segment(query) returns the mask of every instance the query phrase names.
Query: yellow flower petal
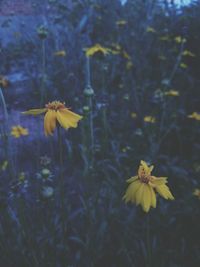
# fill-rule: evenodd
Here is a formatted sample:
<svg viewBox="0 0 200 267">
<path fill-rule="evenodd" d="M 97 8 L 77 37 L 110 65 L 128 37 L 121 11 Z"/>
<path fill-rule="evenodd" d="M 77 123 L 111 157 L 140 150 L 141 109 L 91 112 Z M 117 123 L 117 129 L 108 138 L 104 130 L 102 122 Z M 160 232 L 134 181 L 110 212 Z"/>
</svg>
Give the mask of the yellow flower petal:
<svg viewBox="0 0 200 267">
<path fill-rule="evenodd" d="M 144 184 L 143 193 L 143 210 L 146 212 L 148 212 L 150 208 L 152 202 L 151 195 L 150 186 L 148 184 Z"/>
<path fill-rule="evenodd" d="M 43 113 L 47 111 L 47 109 L 45 108 L 41 109 L 33 109 L 23 112 L 22 113 L 22 114 L 33 115 L 38 115 Z"/>
<path fill-rule="evenodd" d="M 144 183 L 141 183 L 136 193 L 135 197 L 136 205 L 140 205 L 139 204 L 143 205 L 143 195 Z"/>
<path fill-rule="evenodd" d="M 128 201 L 134 202 L 136 201 L 135 198 L 136 193 L 141 185 L 141 182 L 138 180 L 134 181 L 136 182 L 131 183 L 128 187 L 126 192 L 123 198 L 127 204 Z"/>
<path fill-rule="evenodd" d="M 174 198 L 169 189 L 167 185 L 163 184 L 163 185 L 156 186 L 156 190 L 163 198 L 168 199 L 174 200 Z"/>
<path fill-rule="evenodd" d="M 138 176 L 134 176 L 126 180 L 126 182 L 131 183 L 138 179 Z"/>
<path fill-rule="evenodd" d="M 79 115 L 67 109 L 63 109 L 59 111 L 60 114 L 58 115 L 59 117 L 58 121 L 60 118 L 62 122 L 66 127 L 67 128 L 71 127 L 76 128 L 77 126 L 78 121 L 82 119 L 82 116 Z M 59 123 L 61 124 L 60 121 Z"/>
<path fill-rule="evenodd" d="M 156 195 L 152 187 L 150 185 L 149 189 L 150 187 L 151 197 L 151 206 L 154 208 L 156 208 Z"/>
<path fill-rule="evenodd" d="M 52 121 L 56 119 L 55 118 L 53 114 L 52 115 L 53 111 L 52 110 L 48 110 L 45 115 L 44 118 L 44 129 L 46 137 L 48 135 L 52 135 Z"/>
</svg>

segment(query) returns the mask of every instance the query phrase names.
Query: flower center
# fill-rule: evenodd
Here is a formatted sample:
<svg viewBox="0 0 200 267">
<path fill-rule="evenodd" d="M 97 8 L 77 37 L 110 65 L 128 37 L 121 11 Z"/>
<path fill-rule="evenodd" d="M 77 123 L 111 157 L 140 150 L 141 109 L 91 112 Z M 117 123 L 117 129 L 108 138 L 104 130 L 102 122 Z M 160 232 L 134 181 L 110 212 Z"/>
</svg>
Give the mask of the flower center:
<svg viewBox="0 0 200 267">
<path fill-rule="evenodd" d="M 65 105 L 65 103 L 61 103 L 60 101 L 55 101 L 51 102 L 45 105 L 46 108 L 51 110 L 55 110 L 55 111 L 66 108 Z"/>
<path fill-rule="evenodd" d="M 141 166 L 139 167 L 138 176 L 141 182 L 148 184 L 152 179 L 151 180 L 151 175 L 146 173 L 145 169 Z"/>
</svg>

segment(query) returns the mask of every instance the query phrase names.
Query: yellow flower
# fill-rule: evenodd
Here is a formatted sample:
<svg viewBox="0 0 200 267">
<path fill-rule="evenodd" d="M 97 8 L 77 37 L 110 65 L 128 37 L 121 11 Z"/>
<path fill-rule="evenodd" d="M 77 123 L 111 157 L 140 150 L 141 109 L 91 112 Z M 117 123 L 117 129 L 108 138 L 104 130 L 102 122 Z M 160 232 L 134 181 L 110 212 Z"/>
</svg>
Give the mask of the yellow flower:
<svg viewBox="0 0 200 267">
<path fill-rule="evenodd" d="M 137 113 L 133 112 L 131 114 L 131 118 L 135 119 L 136 117 L 137 119 Z"/>
<path fill-rule="evenodd" d="M 56 52 L 55 51 L 54 56 L 62 57 L 65 57 L 66 55 L 66 51 L 65 50 L 61 50 Z"/>
<path fill-rule="evenodd" d="M 199 121 L 200 119 L 200 114 L 196 112 L 194 112 L 186 117 L 191 118 Z"/>
<path fill-rule="evenodd" d="M 182 36 L 176 36 L 174 39 L 175 42 L 178 43 L 185 43 L 186 41 L 186 39 L 181 37 Z"/>
<path fill-rule="evenodd" d="M 151 27 L 147 27 L 146 30 L 146 32 L 156 33 L 156 30 L 155 29 Z"/>
<path fill-rule="evenodd" d="M 4 76 L 0 75 L 0 87 L 7 88 L 9 86 L 9 82 Z"/>
<path fill-rule="evenodd" d="M 65 129 L 71 128 L 76 128 L 77 126 L 78 121 L 82 119 L 82 116 L 79 115 L 69 110 L 69 108 L 65 107 L 65 103 L 61 103 L 60 101 L 54 101 L 45 105 L 45 108 L 39 109 L 32 109 L 25 112 L 21 112 L 24 114 L 35 115 L 46 113 L 44 117 L 44 127 L 45 135 L 52 135 L 56 127 L 56 122 L 57 122 Z"/>
<path fill-rule="evenodd" d="M 187 50 L 184 50 L 182 54 L 184 56 L 186 56 L 195 57 L 195 53 L 194 55 L 191 51 Z"/>
<path fill-rule="evenodd" d="M 200 201 L 200 189 L 195 189 L 193 193 L 194 197 L 195 195 Z"/>
<path fill-rule="evenodd" d="M 126 64 L 126 69 L 129 70 L 133 67 L 133 64 L 129 59 Z"/>
<path fill-rule="evenodd" d="M 140 165 L 138 171 L 138 175 L 130 178 L 126 181 L 130 184 L 129 185 L 125 194 L 122 199 L 127 203 L 129 201 L 138 205 L 140 204 L 145 212 L 149 212 L 150 207 L 156 208 L 156 192 L 162 196 L 163 198 L 173 200 L 174 198 L 170 191 L 169 187 L 166 185 L 167 181 L 167 177 L 156 177 L 151 175 L 152 169 L 153 171 L 154 166 L 148 166 L 146 162 L 142 160 L 141 159 Z"/>
<path fill-rule="evenodd" d="M 153 123 L 155 123 L 156 122 L 156 118 L 152 116 L 145 116 L 144 118 L 144 122 Z"/>
<path fill-rule="evenodd" d="M 11 135 L 16 138 L 20 138 L 19 137 L 28 135 L 29 133 L 27 128 L 24 128 L 19 125 L 15 125 L 17 126 L 13 126 L 11 130 Z"/>
<path fill-rule="evenodd" d="M 161 55 L 160 55 L 157 57 L 161 60 L 165 61 L 167 58 L 165 56 Z"/>
<path fill-rule="evenodd" d="M 159 39 L 162 41 L 170 41 L 170 36 L 166 35 L 167 36 L 161 36 Z"/>
<path fill-rule="evenodd" d="M 181 68 L 185 68 L 186 69 L 188 67 L 187 64 L 183 63 L 181 63 L 180 66 Z"/>
<path fill-rule="evenodd" d="M 7 160 L 3 161 L 3 162 L 1 166 L 1 170 L 4 171 L 7 169 L 8 165 L 8 161 Z"/>
<path fill-rule="evenodd" d="M 164 93 L 166 96 L 179 96 L 180 95 L 178 91 L 174 90 L 170 90 Z"/>
<path fill-rule="evenodd" d="M 116 21 L 116 25 L 121 26 L 128 24 L 127 23 L 127 21 L 125 20 L 118 20 L 120 21 Z"/>
<path fill-rule="evenodd" d="M 85 49 L 86 56 L 89 57 L 93 56 L 95 53 L 99 52 L 105 55 L 109 54 L 110 52 L 111 54 L 111 49 L 107 48 L 104 47 L 99 44 L 96 44 L 93 46 Z"/>
</svg>

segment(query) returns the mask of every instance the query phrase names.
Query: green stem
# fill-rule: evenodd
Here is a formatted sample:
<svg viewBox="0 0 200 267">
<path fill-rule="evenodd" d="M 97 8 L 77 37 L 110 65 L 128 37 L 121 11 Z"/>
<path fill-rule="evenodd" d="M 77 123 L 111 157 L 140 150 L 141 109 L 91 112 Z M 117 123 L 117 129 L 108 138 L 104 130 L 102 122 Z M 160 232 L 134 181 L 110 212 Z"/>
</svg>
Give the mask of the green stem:
<svg viewBox="0 0 200 267">
<path fill-rule="evenodd" d="M 151 245 L 150 230 L 150 214 L 147 214 L 146 217 L 146 240 L 147 254 L 147 258 L 146 267 L 151 267 L 152 265 L 152 250 Z"/>
<path fill-rule="evenodd" d="M 46 55 L 45 40 L 42 40 L 42 77 L 41 92 L 41 101 L 40 106 L 42 107 L 44 103 L 46 96 L 45 88 L 46 74 Z"/>
<path fill-rule="evenodd" d="M 5 119 L 7 123 L 8 121 L 8 113 L 6 104 L 4 96 L 1 87 L 0 90 L 0 97 L 2 101 L 4 113 Z"/>
</svg>

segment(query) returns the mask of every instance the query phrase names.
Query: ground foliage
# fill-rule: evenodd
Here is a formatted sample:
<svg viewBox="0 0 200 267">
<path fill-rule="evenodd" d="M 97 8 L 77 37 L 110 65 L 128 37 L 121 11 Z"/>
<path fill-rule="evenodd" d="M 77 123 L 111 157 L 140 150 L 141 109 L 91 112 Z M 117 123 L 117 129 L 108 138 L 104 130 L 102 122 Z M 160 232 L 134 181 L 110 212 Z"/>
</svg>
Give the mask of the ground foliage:
<svg viewBox="0 0 200 267">
<path fill-rule="evenodd" d="M 129 1 L 123 6 L 117 0 L 77 1 L 48 0 L 44 3 L 40 1 L 32 1 L 35 19 L 42 14 L 44 23 L 38 25 L 33 33 L 20 32 L 8 46 L 1 48 L 1 74 L 7 77 L 16 71 L 25 73 L 26 79 L 19 84 L 11 81 L 6 88 L 2 88 L 8 111 L 8 119 L 2 109 L 1 122 L 0 164 L 0 266 L 40 267 L 101 267 L 143 266 L 162 267 L 197 267 L 200 263 L 199 199 L 193 195 L 194 189 L 199 187 L 200 164 L 199 159 L 199 142 L 200 122 L 198 118 L 187 118 L 194 112 L 199 112 L 200 26 L 200 4 L 195 0 L 189 6 L 178 9 L 164 1 Z M 146 214 L 140 208 L 130 204 L 126 205 L 121 201 L 127 186 L 126 180 L 137 173 L 138 165 L 141 159 L 155 165 L 154 175 L 168 177 L 169 185 L 176 199 L 171 202 L 159 199 L 157 207 Z M 56 99 L 64 102 L 75 111 L 84 116 L 77 129 L 61 130 L 59 141 L 56 131 L 53 137 L 45 137 L 43 131 L 43 116 L 34 117 L 21 115 L 21 111 L 42 107 L 46 103 Z M 84 49 L 98 44 L 117 53 L 96 53 L 87 60 Z M 29 129 L 29 135 L 18 138 L 10 135 L 11 127 L 17 124 Z M 55 56 L 56 51 L 65 51 L 67 55 Z M 177 95 L 169 94 L 172 89 Z"/>
</svg>

